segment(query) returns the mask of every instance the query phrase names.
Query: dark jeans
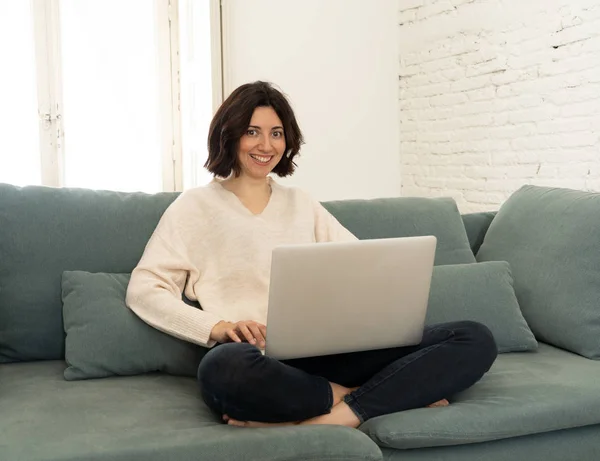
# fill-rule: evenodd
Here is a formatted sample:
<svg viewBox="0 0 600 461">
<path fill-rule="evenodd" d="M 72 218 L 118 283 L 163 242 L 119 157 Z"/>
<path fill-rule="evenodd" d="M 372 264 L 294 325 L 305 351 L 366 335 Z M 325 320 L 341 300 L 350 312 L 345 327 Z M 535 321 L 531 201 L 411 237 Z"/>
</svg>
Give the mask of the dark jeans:
<svg viewBox="0 0 600 461">
<path fill-rule="evenodd" d="M 345 401 L 362 422 L 381 415 L 405 410 L 424 407 L 444 398 L 449 398 L 477 382 L 490 368 L 497 356 L 496 344 L 489 329 L 478 323 L 465 321 L 435 325 L 426 328 L 420 345 L 414 346 L 281 361 L 265 356 L 255 347 L 247 343 L 228 343 L 216 347 L 205 356 L 199 366 L 198 378 L 204 400 L 211 409 L 221 415 L 226 414 L 235 419 L 265 422 L 286 422 L 302 420 L 331 412 L 333 395 L 329 381 L 348 387 L 360 387 L 345 397 Z"/>
</svg>

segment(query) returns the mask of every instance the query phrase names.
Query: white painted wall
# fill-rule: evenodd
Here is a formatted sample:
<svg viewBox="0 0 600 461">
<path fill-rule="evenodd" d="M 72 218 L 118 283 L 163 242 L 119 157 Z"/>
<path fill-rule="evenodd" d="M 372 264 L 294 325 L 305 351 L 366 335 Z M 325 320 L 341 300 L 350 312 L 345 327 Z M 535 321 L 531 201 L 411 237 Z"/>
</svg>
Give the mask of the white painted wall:
<svg viewBox="0 0 600 461">
<path fill-rule="evenodd" d="M 525 183 L 600 191 L 600 2 L 595 0 L 400 0 L 400 125 L 403 195 L 436 196 L 454 196 L 463 212 L 496 208 L 515 190 Z"/>
<path fill-rule="evenodd" d="M 398 47 L 397 0 L 223 0 L 224 28 L 224 83 L 226 96 L 240 84 L 260 79 L 273 82 L 281 88 L 290 98 L 306 140 L 298 162 L 299 167 L 295 175 L 282 183 L 300 186 L 320 200 L 397 196 L 400 192 L 400 172 L 398 118 Z"/>
</svg>

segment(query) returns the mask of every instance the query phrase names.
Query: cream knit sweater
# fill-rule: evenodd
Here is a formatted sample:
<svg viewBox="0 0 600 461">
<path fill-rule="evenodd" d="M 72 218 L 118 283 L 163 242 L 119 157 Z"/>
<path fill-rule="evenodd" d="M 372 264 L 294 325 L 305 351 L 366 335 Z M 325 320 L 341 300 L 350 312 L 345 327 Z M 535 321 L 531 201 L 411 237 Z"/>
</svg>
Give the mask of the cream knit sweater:
<svg viewBox="0 0 600 461">
<path fill-rule="evenodd" d="M 225 189 L 217 179 L 206 186 L 192 189 L 181 194 L 165 211 L 149 241 L 139 263 L 132 273 L 127 292 L 126 304 L 144 321 L 155 328 L 180 339 L 212 348 L 214 341 L 208 339 L 212 328 L 220 321 L 252 320 L 266 324 L 272 251 L 277 245 L 334 241 L 348 241 L 357 239 L 316 201 L 297 188 L 285 187 L 270 179 L 272 188 L 271 200 L 260 215 L 253 215 L 233 193 Z M 199 301 L 203 310 L 190 306 L 182 301 L 182 291 L 189 299 Z"/>
</svg>

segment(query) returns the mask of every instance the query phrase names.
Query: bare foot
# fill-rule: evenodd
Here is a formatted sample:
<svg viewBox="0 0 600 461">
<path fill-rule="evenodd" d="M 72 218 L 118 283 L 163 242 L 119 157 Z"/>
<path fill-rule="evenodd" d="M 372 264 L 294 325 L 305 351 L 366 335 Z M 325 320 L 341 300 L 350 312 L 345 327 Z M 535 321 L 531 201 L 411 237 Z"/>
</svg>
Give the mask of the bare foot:
<svg viewBox="0 0 600 461">
<path fill-rule="evenodd" d="M 267 423 L 252 421 L 241 421 L 230 418 L 226 415 L 223 416 L 224 421 L 231 426 L 257 428 L 269 428 L 290 426 L 299 425 L 339 425 L 356 428 L 360 425 L 360 421 L 356 415 L 343 400 L 344 393 L 339 399 L 338 403 L 334 404 L 330 413 L 326 414 L 300 422 L 272 423 Z M 444 407 L 449 405 L 448 399 L 443 399 L 427 406 L 427 408 L 431 408 Z M 334 388 L 334 383 L 331 384 L 334 391 L 334 401 L 336 398 L 336 390 L 339 392 L 340 388 L 346 389 L 350 392 L 354 390 L 341 386 L 337 389 Z M 338 392 L 337 396 L 341 395 Z"/>
<path fill-rule="evenodd" d="M 330 413 L 313 418 L 299 423 L 301 425 L 317 424 L 328 425 L 339 425 L 356 428 L 360 425 L 360 421 L 356 415 L 345 402 L 342 401 L 333 407 Z M 443 399 L 428 406 L 429 408 L 449 406 L 448 400 Z"/>
<path fill-rule="evenodd" d="M 343 401 L 344 397 L 358 388 L 359 387 L 351 388 L 345 387 L 335 383 L 331 382 L 330 381 L 330 385 L 332 389 L 333 395 L 333 403 L 332 407 Z"/>
<path fill-rule="evenodd" d="M 273 423 L 266 423 L 254 421 L 242 421 L 231 418 L 227 415 L 223 415 L 223 420 L 229 425 L 239 427 L 263 428 L 274 427 L 281 427 L 297 425 L 299 423 L 297 422 Z"/>
<path fill-rule="evenodd" d="M 436 402 L 432 404 L 427 406 L 427 408 L 445 407 L 449 405 L 449 401 L 447 399 L 443 399 L 441 400 Z"/>
<path fill-rule="evenodd" d="M 223 415 L 223 420 L 229 425 L 239 427 L 263 428 L 274 427 L 281 427 L 297 425 L 299 423 L 297 422 L 273 423 L 266 423 L 254 421 L 242 421 L 231 418 L 227 415 Z"/>
<path fill-rule="evenodd" d="M 266 423 L 251 421 L 241 421 L 230 419 L 227 423 L 228 425 L 238 427 L 261 428 L 268 428 L 283 427 L 296 425 L 299 424 L 294 422 L 284 423 Z"/>
<path fill-rule="evenodd" d="M 316 424 L 321 425 L 339 425 L 356 428 L 360 425 L 360 421 L 356 415 L 345 402 L 342 401 L 333 407 L 330 413 L 326 414 L 301 422 L 300 425 L 312 425 Z"/>
</svg>

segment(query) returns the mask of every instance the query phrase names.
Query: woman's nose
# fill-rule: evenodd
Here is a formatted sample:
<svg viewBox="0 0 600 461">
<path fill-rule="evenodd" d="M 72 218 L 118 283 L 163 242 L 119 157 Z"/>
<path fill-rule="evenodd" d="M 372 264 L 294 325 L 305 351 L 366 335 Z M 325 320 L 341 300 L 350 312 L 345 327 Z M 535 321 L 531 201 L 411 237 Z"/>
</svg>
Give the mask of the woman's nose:
<svg viewBox="0 0 600 461">
<path fill-rule="evenodd" d="M 273 149 L 268 136 L 261 136 L 259 147 L 259 149 L 263 151 L 264 152 L 269 152 Z"/>
</svg>

